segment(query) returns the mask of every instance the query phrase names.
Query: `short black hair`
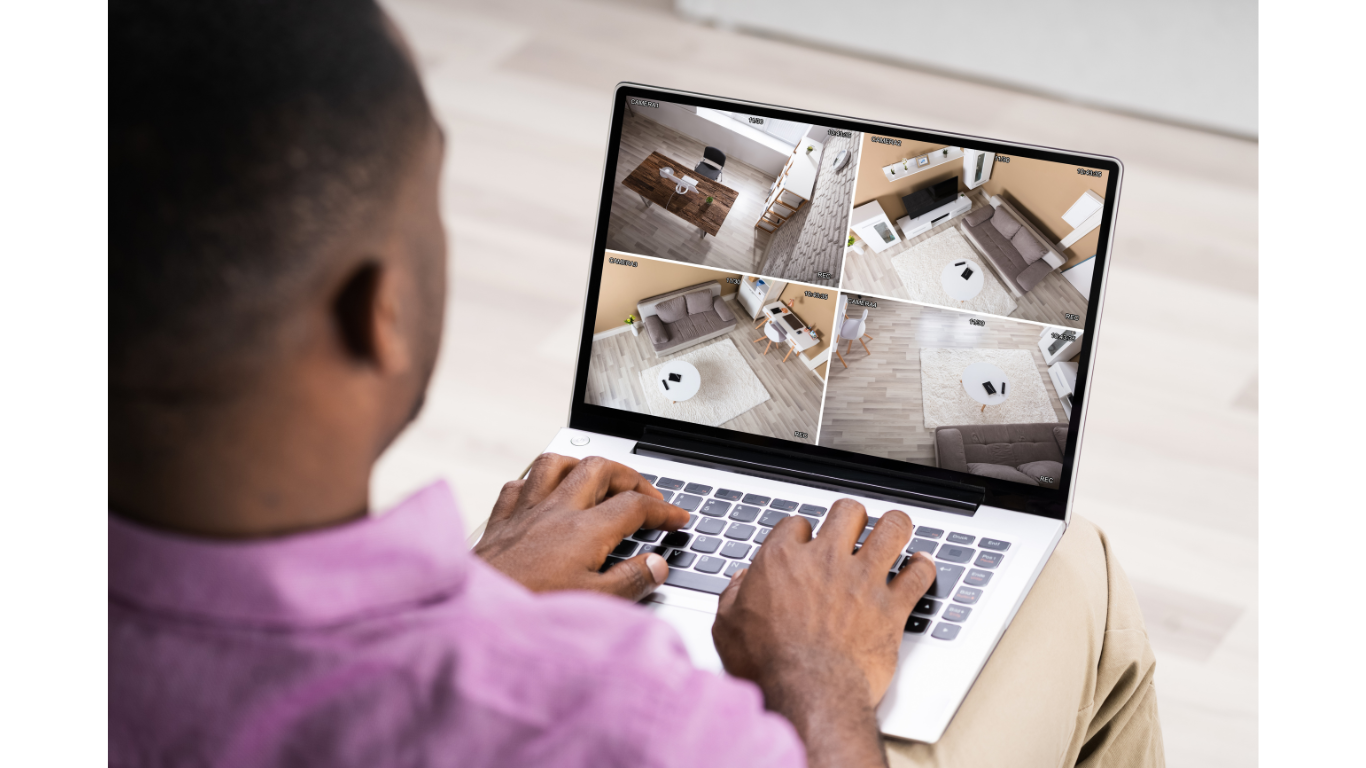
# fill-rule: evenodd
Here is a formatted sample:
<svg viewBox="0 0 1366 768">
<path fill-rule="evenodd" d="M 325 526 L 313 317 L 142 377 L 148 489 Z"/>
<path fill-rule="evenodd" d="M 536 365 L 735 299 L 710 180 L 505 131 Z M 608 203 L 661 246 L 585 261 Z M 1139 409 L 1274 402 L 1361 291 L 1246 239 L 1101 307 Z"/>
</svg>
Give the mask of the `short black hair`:
<svg viewBox="0 0 1366 768">
<path fill-rule="evenodd" d="M 254 344 L 259 346 L 320 273 L 319 251 L 386 210 L 431 119 L 418 73 L 374 0 L 113 0 L 110 6 L 109 231 L 111 389 L 179 386 L 196 377 L 192 369 L 215 369 Z"/>
</svg>

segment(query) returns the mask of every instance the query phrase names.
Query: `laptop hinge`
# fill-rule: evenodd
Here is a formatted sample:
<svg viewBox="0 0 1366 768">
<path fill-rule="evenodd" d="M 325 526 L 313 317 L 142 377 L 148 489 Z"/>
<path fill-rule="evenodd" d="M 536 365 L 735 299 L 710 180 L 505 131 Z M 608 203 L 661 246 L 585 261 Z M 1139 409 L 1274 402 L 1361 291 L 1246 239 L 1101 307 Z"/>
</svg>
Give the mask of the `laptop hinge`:
<svg viewBox="0 0 1366 768">
<path fill-rule="evenodd" d="M 838 460 L 817 460 L 792 452 L 700 437 L 657 427 L 649 427 L 637 442 L 633 452 L 745 474 L 885 500 L 910 503 L 920 507 L 969 515 L 975 513 L 985 497 L 985 489 L 980 486 L 928 478 L 911 477 Z"/>
</svg>

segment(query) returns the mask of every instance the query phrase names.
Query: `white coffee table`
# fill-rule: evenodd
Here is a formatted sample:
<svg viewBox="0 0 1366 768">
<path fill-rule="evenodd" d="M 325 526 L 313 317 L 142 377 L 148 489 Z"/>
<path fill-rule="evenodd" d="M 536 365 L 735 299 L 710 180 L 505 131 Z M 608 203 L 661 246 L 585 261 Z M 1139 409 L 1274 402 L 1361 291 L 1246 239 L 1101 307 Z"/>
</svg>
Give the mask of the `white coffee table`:
<svg viewBox="0 0 1366 768">
<path fill-rule="evenodd" d="M 976 401 L 982 403 L 982 412 L 988 404 L 995 405 L 1004 402 L 1009 395 L 1009 389 L 1006 375 L 1002 369 L 992 364 L 984 362 L 975 362 L 966 367 L 963 372 L 961 382 L 968 395 Z M 988 394 L 982 384 L 989 381 L 996 390 L 996 394 Z"/>
<path fill-rule="evenodd" d="M 674 360 L 666 363 L 660 368 L 656 381 L 656 385 L 660 393 L 667 399 L 673 402 L 685 401 L 696 395 L 700 387 L 700 374 L 692 364 L 682 360 Z M 675 374 L 680 377 L 681 381 L 673 381 L 669 380 L 670 374 Z M 669 381 L 666 387 L 664 381 Z"/>
<path fill-rule="evenodd" d="M 984 285 L 983 271 L 980 265 L 970 260 L 959 260 L 948 264 L 941 274 L 941 283 L 945 291 L 951 298 L 961 301 L 967 301 L 977 297 Z M 967 280 L 963 279 L 962 274 L 966 269 L 972 269 L 972 274 Z"/>
</svg>

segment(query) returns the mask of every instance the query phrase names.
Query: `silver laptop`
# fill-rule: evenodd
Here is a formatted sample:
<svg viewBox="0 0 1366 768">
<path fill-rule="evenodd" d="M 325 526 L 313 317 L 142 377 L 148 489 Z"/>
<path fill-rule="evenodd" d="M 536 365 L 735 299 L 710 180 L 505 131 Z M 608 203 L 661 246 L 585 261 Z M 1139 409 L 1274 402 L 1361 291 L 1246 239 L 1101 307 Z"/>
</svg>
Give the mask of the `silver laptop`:
<svg viewBox="0 0 1366 768">
<path fill-rule="evenodd" d="M 864 503 L 872 520 L 891 509 L 905 509 L 916 525 L 906 553 L 929 551 L 937 560 L 938 578 L 905 627 L 897 675 L 877 714 L 885 734 L 929 743 L 940 738 L 1065 531 L 1078 481 L 1088 379 L 1092 370 L 1122 170 L 1118 159 L 633 84 L 616 88 L 569 425 L 546 448 L 570 456 L 601 455 L 640 470 L 673 503 L 692 513 L 685 531 L 641 531 L 620 544 L 606 564 L 650 550 L 669 558 L 671 574 L 647 605 L 679 631 L 696 665 L 721 671 L 710 633 L 719 594 L 732 574 L 750 563 L 772 526 L 790 514 L 808 517 L 817 534 L 832 502 L 848 495 Z"/>
</svg>

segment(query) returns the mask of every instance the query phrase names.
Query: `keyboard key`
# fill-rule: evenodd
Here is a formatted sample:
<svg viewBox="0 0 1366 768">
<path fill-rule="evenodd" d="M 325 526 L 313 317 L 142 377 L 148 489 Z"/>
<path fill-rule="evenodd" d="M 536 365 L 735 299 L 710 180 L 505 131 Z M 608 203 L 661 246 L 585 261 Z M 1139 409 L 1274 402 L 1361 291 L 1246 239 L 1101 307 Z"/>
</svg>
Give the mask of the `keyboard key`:
<svg viewBox="0 0 1366 768">
<path fill-rule="evenodd" d="M 905 626 L 905 631 L 911 633 L 919 634 L 924 632 L 929 626 L 931 622 L 928 619 L 912 615 L 908 620 Z"/>
<path fill-rule="evenodd" d="M 787 512 L 795 511 L 798 507 L 798 502 L 779 499 L 774 499 L 767 505 L 771 508 Z"/>
<path fill-rule="evenodd" d="M 665 503 L 670 503 L 675 493 L 668 491 L 661 491 L 662 499 Z"/>
<path fill-rule="evenodd" d="M 717 538 L 706 536 L 698 536 L 693 542 L 690 548 L 692 551 L 708 554 L 715 553 L 721 544 L 721 540 Z"/>
<path fill-rule="evenodd" d="M 640 473 L 642 477 L 652 484 L 659 478 L 653 474 Z"/>
<path fill-rule="evenodd" d="M 741 541 L 746 541 L 753 536 L 757 529 L 752 525 L 741 523 L 732 523 L 725 533 L 725 538 Z"/>
<path fill-rule="evenodd" d="M 655 482 L 655 486 L 659 489 L 664 490 L 676 491 L 682 489 L 685 484 L 682 480 L 667 478 L 660 478 Z"/>
<path fill-rule="evenodd" d="M 981 548 L 1001 552 L 1007 551 L 1010 546 L 1010 542 L 984 537 L 977 543 Z"/>
<path fill-rule="evenodd" d="M 604 564 L 599 570 L 599 572 L 604 572 L 618 563 L 623 562 L 623 559 L 615 557 L 609 556 L 604 563 Z"/>
<path fill-rule="evenodd" d="M 946 607 L 942 618 L 947 621 L 962 622 L 966 620 L 971 612 L 971 608 L 959 605 L 950 604 Z"/>
<path fill-rule="evenodd" d="M 993 574 L 989 572 L 974 569 L 969 571 L 967 576 L 963 583 L 977 587 L 981 587 L 988 584 Z"/>
<path fill-rule="evenodd" d="M 729 511 L 731 507 L 730 503 L 713 499 L 708 499 L 698 510 L 701 514 L 713 517 L 724 517 Z"/>
<path fill-rule="evenodd" d="M 799 513 L 805 515 L 810 515 L 818 517 L 822 516 L 827 512 L 827 508 L 821 506 L 806 504 L 802 504 L 798 510 Z"/>
<path fill-rule="evenodd" d="M 965 569 L 961 566 L 938 562 L 936 578 L 926 595 L 942 599 L 950 597 Z"/>
<path fill-rule="evenodd" d="M 696 483 L 688 483 L 683 490 L 688 493 L 703 496 L 711 495 L 712 487 Z"/>
<path fill-rule="evenodd" d="M 738 504 L 730 516 L 730 519 L 746 523 L 753 522 L 758 516 L 761 510 L 759 507 L 750 505 Z"/>
<path fill-rule="evenodd" d="M 627 558 L 635 554 L 638 544 L 629 540 L 622 540 L 610 554 L 616 557 Z"/>
<path fill-rule="evenodd" d="M 818 525 L 820 521 L 816 518 L 805 516 L 799 515 L 809 523 L 814 532 Z"/>
<path fill-rule="evenodd" d="M 729 583 L 726 579 L 699 574 L 691 571 L 671 569 L 666 580 L 666 584 L 710 593 L 719 596 Z M 689 559 L 694 556 L 688 555 Z"/>
<path fill-rule="evenodd" d="M 936 559 L 945 560 L 951 562 L 963 563 L 969 561 L 976 552 L 976 550 L 970 548 L 954 546 L 949 544 L 946 544 L 941 547 L 936 555 Z"/>
<path fill-rule="evenodd" d="M 681 530 L 687 530 L 691 529 L 695 525 L 698 520 L 698 516 L 690 513 L 688 523 L 683 526 Z"/>
<path fill-rule="evenodd" d="M 992 552 L 981 552 L 973 564 L 978 567 L 983 568 L 994 568 L 1002 562 L 1003 557 L 1000 553 Z"/>
<path fill-rule="evenodd" d="M 753 494 L 748 494 L 743 497 L 744 503 L 763 507 L 768 505 L 771 500 L 771 497 L 764 496 Z"/>
<path fill-rule="evenodd" d="M 702 498 L 698 496 L 682 493 L 678 493 L 672 502 L 675 505 L 690 512 L 697 511 L 702 502 Z"/>
<path fill-rule="evenodd" d="M 774 526 L 779 522 L 790 515 L 774 510 L 767 510 L 759 520 L 759 524 L 765 526 L 770 527 Z"/>
<path fill-rule="evenodd" d="M 916 552 L 926 552 L 932 554 L 939 544 L 931 540 L 919 538 L 913 538 L 905 551 L 909 554 L 913 554 Z"/>
<path fill-rule="evenodd" d="M 696 531 L 701 534 L 713 535 L 721 533 L 726 527 L 726 521 L 712 518 L 702 518 L 696 526 Z"/>
<path fill-rule="evenodd" d="M 695 566 L 695 570 L 705 573 L 712 574 L 718 573 L 725 567 L 726 561 L 718 557 L 702 556 Z"/>
<path fill-rule="evenodd" d="M 868 536 L 873 530 L 871 526 L 869 527 L 865 527 L 860 534 L 856 543 L 861 546 L 866 540 Z"/>
<path fill-rule="evenodd" d="M 964 544 L 971 544 L 975 541 L 975 536 L 965 534 L 956 532 L 951 532 L 948 537 L 947 541 L 951 543 Z"/>
<path fill-rule="evenodd" d="M 750 545 L 736 541 L 726 542 L 720 554 L 726 558 L 739 559 L 743 559 L 747 557 L 750 551 Z"/>
<path fill-rule="evenodd" d="M 955 639 L 961 630 L 961 625 L 940 622 L 932 632 L 932 636 L 938 639 L 949 641 Z"/>
<path fill-rule="evenodd" d="M 723 575 L 728 578 L 733 576 L 741 570 L 747 567 L 748 564 L 744 562 L 732 562 L 727 567 Z"/>
<path fill-rule="evenodd" d="M 941 529 L 921 527 L 916 527 L 914 531 L 915 536 L 931 539 L 938 539 L 942 537 L 945 532 Z"/>
<path fill-rule="evenodd" d="M 769 528 L 761 528 L 755 538 L 754 543 L 758 545 L 762 545 L 771 529 Z"/>
<path fill-rule="evenodd" d="M 674 548 L 683 548 L 687 546 L 691 539 L 691 535 L 680 531 L 674 531 L 665 535 L 662 542 L 663 546 Z"/>
<path fill-rule="evenodd" d="M 982 593 L 981 590 L 966 586 L 959 588 L 953 598 L 954 602 L 971 605 L 977 603 Z"/>
<path fill-rule="evenodd" d="M 660 554 L 662 557 L 667 549 L 660 545 L 650 544 L 643 544 L 637 554 Z"/>
<path fill-rule="evenodd" d="M 684 569 L 690 566 L 697 556 L 680 550 L 674 550 L 667 558 L 667 562 L 672 569 Z"/>
<path fill-rule="evenodd" d="M 725 489 L 719 489 L 714 492 L 714 497 L 725 501 L 732 502 L 738 501 L 742 499 L 743 495 L 741 492 L 735 490 Z"/>
<path fill-rule="evenodd" d="M 664 532 L 661 530 L 639 530 L 631 537 L 640 542 L 654 542 L 658 541 Z"/>
<path fill-rule="evenodd" d="M 935 615 L 941 606 L 940 602 L 927 598 L 921 598 L 913 610 L 914 614 L 915 613 L 931 616 Z"/>
</svg>

